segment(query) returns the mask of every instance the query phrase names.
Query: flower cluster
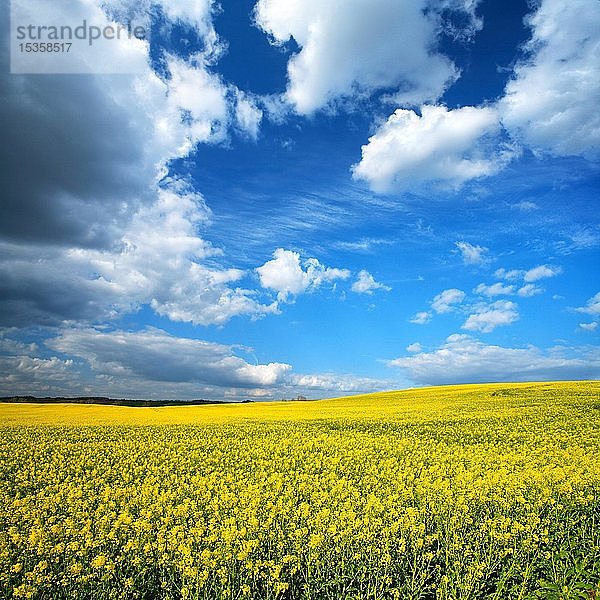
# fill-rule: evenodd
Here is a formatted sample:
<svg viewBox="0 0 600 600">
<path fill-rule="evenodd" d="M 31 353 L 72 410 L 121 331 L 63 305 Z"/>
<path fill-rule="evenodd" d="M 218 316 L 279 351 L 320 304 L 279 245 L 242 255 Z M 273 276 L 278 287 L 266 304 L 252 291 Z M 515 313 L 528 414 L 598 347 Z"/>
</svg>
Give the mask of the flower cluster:
<svg viewBox="0 0 600 600">
<path fill-rule="evenodd" d="M 578 383 L 469 386 L 406 391 L 316 402 L 160 408 L 0 405 L 0 596 L 7 598 L 183 599 L 456 598 L 595 597 L 600 579 L 600 422 L 599 383 Z"/>
</svg>

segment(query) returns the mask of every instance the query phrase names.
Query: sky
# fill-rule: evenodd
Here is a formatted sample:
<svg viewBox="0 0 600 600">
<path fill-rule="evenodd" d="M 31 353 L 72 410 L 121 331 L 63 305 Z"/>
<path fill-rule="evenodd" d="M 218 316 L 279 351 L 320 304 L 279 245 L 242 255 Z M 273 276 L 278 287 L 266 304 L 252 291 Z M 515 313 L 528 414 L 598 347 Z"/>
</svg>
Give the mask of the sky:
<svg viewBox="0 0 600 600">
<path fill-rule="evenodd" d="M 83 395 L 157 399 L 269 400 L 302 396 L 318 398 L 427 385 L 600 378 L 600 210 L 600 2 L 594 0 L 493 1 L 489 0 L 195 0 L 191 1 L 69 0 L 12 0 L 11 10 L 30 11 L 37 25 L 74 17 L 114 24 L 144 22 L 149 35 L 105 43 L 92 62 L 76 53 L 60 56 L 68 70 L 20 74 L 10 59 L 9 6 L 2 7 L 0 150 L 0 395 L 76 396 Z"/>
</svg>

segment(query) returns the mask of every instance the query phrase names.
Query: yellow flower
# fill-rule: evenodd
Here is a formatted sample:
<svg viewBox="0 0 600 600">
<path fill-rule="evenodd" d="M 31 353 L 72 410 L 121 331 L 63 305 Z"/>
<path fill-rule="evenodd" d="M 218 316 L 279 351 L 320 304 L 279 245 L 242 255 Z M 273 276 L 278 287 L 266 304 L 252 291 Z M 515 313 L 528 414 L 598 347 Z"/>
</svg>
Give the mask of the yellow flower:
<svg viewBox="0 0 600 600">
<path fill-rule="evenodd" d="M 106 565 L 107 559 L 105 555 L 101 554 L 97 556 L 92 560 L 91 565 L 94 569 L 100 569 Z"/>
<path fill-rule="evenodd" d="M 372 597 L 401 599 L 417 593 L 406 582 L 430 595 L 462 597 L 478 589 L 492 589 L 498 577 L 512 576 L 515 566 L 536 573 L 562 539 L 588 544 L 600 497 L 600 441 L 597 435 L 600 382 L 499 384 L 409 390 L 307 403 L 259 403 L 167 408 L 142 408 L 0 404 L 0 521 L 8 525 L 0 535 L 0 593 L 15 598 L 39 598 L 62 585 L 75 600 L 100 585 L 107 596 L 160 596 L 166 598 L 252 598 L 254 588 L 272 598 L 320 596 L 334 580 L 351 589 L 368 589 Z M 437 557 L 442 556 L 456 568 L 438 576 Z M 556 562 L 557 580 L 566 581 L 560 561 Z"/>
</svg>

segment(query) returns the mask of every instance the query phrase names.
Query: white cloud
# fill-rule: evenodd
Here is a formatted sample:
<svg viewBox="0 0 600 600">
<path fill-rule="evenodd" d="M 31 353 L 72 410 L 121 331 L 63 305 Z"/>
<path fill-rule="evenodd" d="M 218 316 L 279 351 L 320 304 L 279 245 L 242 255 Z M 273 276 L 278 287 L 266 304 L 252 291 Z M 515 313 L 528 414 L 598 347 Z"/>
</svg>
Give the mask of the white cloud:
<svg viewBox="0 0 600 600">
<path fill-rule="evenodd" d="M 476 293 L 490 297 L 502 295 L 511 295 L 515 294 L 521 297 L 531 297 L 539 294 L 545 291 L 539 286 L 532 283 L 528 283 L 519 287 L 512 285 L 506 285 L 500 282 L 498 282 L 491 285 L 487 285 L 483 283 L 479 284 L 473 291 Z M 526 272 L 522 271 L 517 275 L 513 272 L 508 272 L 505 276 L 506 279 L 517 279 L 524 276 Z M 501 275 L 503 270 L 501 269 L 495 273 Z"/>
<path fill-rule="evenodd" d="M 134 81 L 135 96 L 128 101 L 137 103 L 137 109 L 148 115 L 152 124 L 147 143 L 159 155 L 155 165 L 163 172 L 171 159 L 187 156 L 200 143 L 217 144 L 226 142 L 233 127 L 252 137 L 256 136 L 262 114 L 249 96 L 242 93 L 234 86 L 225 84 L 220 77 L 211 71 L 205 54 L 196 54 L 186 60 L 169 54 L 164 58 L 169 77 L 162 79 L 151 71 Z"/>
<path fill-rule="evenodd" d="M 36 352 L 38 349 L 37 343 L 30 343 L 26 344 L 21 341 L 13 339 L 9 337 L 10 333 L 19 331 L 15 328 L 8 328 L 4 329 L 0 329 L 0 355 L 5 355 L 28 354 Z"/>
<path fill-rule="evenodd" d="M 288 83 L 286 98 L 298 113 L 306 115 L 325 107 L 334 105 L 336 100 L 369 94 L 379 89 L 394 90 L 393 101 L 402 104 L 416 105 L 438 99 L 445 89 L 457 76 L 456 68 L 448 58 L 435 52 L 436 39 L 442 28 L 434 9 L 449 9 L 460 12 L 468 18 L 467 29 L 476 26 L 473 2 L 454 2 L 433 6 L 423 0 L 411 2 L 398 2 L 394 0 L 355 0 L 342 6 L 335 0 L 259 0 L 255 9 L 256 24 L 271 36 L 275 43 L 284 44 L 293 38 L 301 50 L 288 61 Z"/>
<path fill-rule="evenodd" d="M 600 292 L 598 292 L 585 303 L 587 304 L 583 307 L 580 307 L 576 309 L 578 312 L 594 315 L 600 314 Z"/>
<path fill-rule="evenodd" d="M 506 286 L 501 283 L 496 283 L 491 285 L 487 285 L 482 283 L 475 288 L 474 292 L 478 294 L 484 295 L 490 297 L 501 295 L 510 295 L 514 293 L 514 286 Z"/>
<path fill-rule="evenodd" d="M 516 66 L 514 75 L 506 87 L 505 97 L 499 102 L 503 124 L 519 139 L 535 151 L 546 152 L 556 155 L 580 155 L 596 159 L 600 150 L 600 115 L 597 108 L 600 103 L 600 52 L 598 42 L 600 27 L 600 4 L 595 0 L 543 0 L 527 20 L 533 34 L 527 45 L 529 56 Z"/>
<path fill-rule="evenodd" d="M 530 201 L 522 201 L 520 202 L 515 204 L 514 207 L 524 212 L 531 212 L 537 210 L 539 210 L 540 206 L 535 203 Z"/>
<path fill-rule="evenodd" d="M 507 270 L 503 268 L 500 268 L 495 271 L 495 277 L 512 281 L 518 280 L 522 278 L 525 272 L 525 271 L 517 269 Z"/>
<path fill-rule="evenodd" d="M 39 247 L 24 248 L 20 245 L 1 243 L 0 273 L 9 296 L 0 304 L 6 322 L 55 324 L 63 320 L 87 320 L 92 322 L 112 318 L 149 304 L 157 313 L 178 321 L 186 321 L 203 325 L 224 323 L 234 316 L 245 314 L 254 317 L 278 311 L 276 304 L 262 305 L 255 298 L 255 292 L 236 285 L 245 272 L 238 269 L 218 267 L 217 259 L 223 253 L 198 235 L 198 229 L 208 223 L 210 213 L 201 196 L 180 180 L 172 180 L 158 189 L 155 204 L 143 207 L 136 213 L 114 247 L 110 249 L 76 248 L 45 248 L 41 258 Z"/>
<path fill-rule="evenodd" d="M 259 273 L 260 282 L 262 287 L 275 290 L 279 293 L 279 299 L 283 301 L 290 295 L 294 295 L 304 292 L 310 283 L 307 273 L 301 267 L 299 253 L 280 248 L 275 250 L 273 260 L 267 262 L 255 270 Z"/>
<path fill-rule="evenodd" d="M 493 108 L 485 107 L 481 108 L 467 107 L 449 110 L 443 106 L 421 106 L 421 117 L 412 110 L 397 109 L 362 148 L 362 157 L 360 162 L 352 167 L 354 179 L 366 181 L 374 191 L 379 192 L 416 188 L 427 182 L 434 182 L 453 187 L 458 187 L 468 180 L 497 173 L 511 153 L 505 149 L 490 149 L 489 138 L 494 138 L 499 131 L 498 116 Z"/>
<path fill-rule="evenodd" d="M 160 4 L 169 19 L 176 21 L 182 21 L 194 25 L 205 36 L 211 33 L 212 27 L 211 14 L 214 0 L 193 0 L 186 2 L 175 2 L 168 0 L 161 0 Z"/>
<path fill-rule="evenodd" d="M 469 316 L 461 328 L 471 331 L 480 331 L 486 333 L 493 331 L 496 327 L 501 326 L 508 325 L 518 320 L 519 316 L 516 304 L 510 301 L 500 300 L 488 305 L 480 306 L 476 308 L 474 313 Z"/>
<path fill-rule="evenodd" d="M 167 2 L 163 8 L 167 19 L 181 20 L 195 28 L 206 49 L 185 59 L 164 54 L 165 77 L 159 77 L 150 67 L 133 77 L 38 77 L 25 79 L 4 75 L 1 84 L 7 91 L 6 118 L 2 122 L 0 157 L 18 186 L 5 188 L 7 200 L 0 208 L 0 232 L 6 234 L 0 254 L 0 274 L 7 293 L 0 301 L 4 323 L 55 323 L 62 320 L 110 318 L 148 304 L 159 314 L 199 324 L 223 323 L 236 314 L 256 316 L 276 310 L 276 305 L 262 306 L 255 298 L 255 292 L 235 286 L 244 273 L 238 269 L 220 268 L 214 258 L 221 253 L 198 235 L 198 228 L 207 224 L 209 212 L 199 194 L 179 182 L 163 183 L 171 160 L 186 156 L 200 143 L 226 143 L 232 126 L 255 138 L 261 116 L 252 99 L 221 80 L 208 66 L 219 54 L 219 41 L 212 25 L 212 0 L 199 0 L 182 7 Z M 132 9 L 131 3 L 112 0 L 102 7 L 126 19 Z M 135 10 L 148 11 L 151 5 L 143 1 Z M 90 11 L 97 10 L 99 3 L 89 0 Z M 37 219 L 23 219 L 22 214 L 37 214 Z"/>
<path fill-rule="evenodd" d="M 554 246 L 559 253 L 563 255 L 568 255 L 581 250 L 596 248 L 600 246 L 600 225 L 577 224 L 561 232 L 562 239 L 555 242 Z"/>
<path fill-rule="evenodd" d="M 35 393 L 42 396 L 54 393 L 60 393 L 69 387 L 75 368 L 74 361 L 70 359 L 63 359 L 55 356 L 47 357 L 38 356 L 40 347 L 34 343 L 25 343 L 16 339 L 12 339 L 10 335 L 19 333 L 16 328 L 0 330 L 0 395 L 27 394 Z"/>
<path fill-rule="evenodd" d="M 518 289 L 517 294 L 522 297 L 531 297 L 539 294 L 543 292 L 543 288 L 540 287 L 534 284 L 528 283 Z"/>
<path fill-rule="evenodd" d="M 522 280 L 527 284 L 531 284 L 542 279 L 554 277 L 562 273 L 562 268 L 550 265 L 540 265 L 527 270 L 517 269 L 507 270 L 503 268 L 496 269 L 495 276 L 501 279 L 512 281 Z M 525 285 L 519 291 L 520 295 L 526 296 L 535 294 L 541 291 L 536 286 L 530 285 Z"/>
<path fill-rule="evenodd" d="M 465 299 L 466 295 L 462 290 L 452 288 L 442 291 L 440 294 L 436 295 L 431 303 L 432 308 L 438 313 L 447 313 L 454 309 L 456 304 L 460 304 Z"/>
<path fill-rule="evenodd" d="M 389 239 L 381 238 L 372 238 L 364 237 L 356 241 L 342 241 L 334 243 L 335 247 L 343 250 L 350 251 L 369 253 L 373 252 L 377 247 L 382 246 L 393 245 L 394 241 Z"/>
<path fill-rule="evenodd" d="M 600 377 L 600 354 L 597 349 L 580 348 L 571 352 L 569 357 L 566 350 L 555 350 L 551 352 L 544 352 L 534 347 L 520 348 L 509 348 L 493 345 L 487 345 L 467 335 L 455 334 L 448 337 L 445 343 L 433 352 L 398 358 L 389 362 L 389 366 L 402 368 L 415 385 L 433 385 L 503 381 L 567 380 L 574 379 L 596 379 Z"/>
<path fill-rule="evenodd" d="M 431 316 L 429 312 L 421 311 L 423 312 L 417 312 L 410 320 L 411 323 L 418 324 L 425 324 L 431 320 Z"/>
<path fill-rule="evenodd" d="M 488 252 L 487 248 L 478 245 L 474 245 L 467 242 L 460 241 L 455 244 L 460 251 L 462 256 L 463 262 L 467 264 L 481 265 L 486 263 L 488 259 L 484 255 Z"/>
<path fill-rule="evenodd" d="M 491 106 L 467 106 L 451 110 L 435 105 L 447 86 L 459 76 L 451 61 L 434 50 L 438 34 L 452 30 L 440 15 L 449 9 L 467 16 L 467 37 L 481 25 L 475 14 L 477 2 L 402 3 L 391 0 L 356 0 L 340 10 L 335 0 L 259 0 L 255 11 L 256 23 L 279 45 L 294 39 L 301 49 L 289 59 L 286 99 L 298 113 L 306 115 L 372 94 L 379 89 L 392 90 L 386 99 L 399 107 L 363 146 L 361 161 L 353 166 L 353 175 L 379 193 L 418 188 L 428 183 L 457 188 L 469 180 L 496 174 L 518 153 L 518 142 L 533 149 L 561 155 L 576 154 L 597 158 L 600 147 L 600 119 L 595 108 L 600 100 L 600 58 L 596 33 L 600 26 L 600 9 L 596 0 L 577 0 L 567 5 L 560 0 L 542 0 L 527 20 L 533 33 L 526 47 L 529 56 L 518 64 L 501 100 Z M 534 202 L 524 201 L 515 206 L 524 211 L 536 210 Z M 500 141 L 503 126 L 513 138 L 511 145 Z M 405 109 L 421 105 L 421 114 Z"/>
<path fill-rule="evenodd" d="M 416 342 L 408 345 L 406 348 L 407 351 L 413 353 L 417 353 L 422 351 L 422 346 L 420 343 Z"/>
<path fill-rule="evenodd" d="M 377 282 L 369 272 L 365 270 L 361 270 L 356 281 L 352 285 L 351 290 L 357 293 L 372 294 L 373 290 L 380 289 L 387 291 L 391 291 L 391 288 L 379 282 Z"/>
<path fill-rule="evenodd" d="M 306 393 L 313 392 L 332 392 L 336 395 L 347 393 L 357 393 L 361 392 L 365 393 L 389 389 L 394 386 L 389 382 L 365 377 L 358 377 L 354 375 L 349 375 L 330 373 L 324 373 L 322 374 L 292 374 L 287 381 L 287 388 L 288 396 L 290 392 L 301 390 Z"/>
<path fill-rule="evenodd" d="M 595 321 L 588 323 L 579 323 L 579 327 L 584 330 L 587 331 L 594 331 L 598 328 L 598 323 Z"/>
<path fill-rule="evenodd" d="M 530 283 L 535 282 L 542 279 L 554 277 L 562 272 L 562 269 L 559 267 L 550 266 L 546 265 L 541 265 L 525 272 L 523 278 L 525 282 Z"/>
<path fill-rule="evenodd" d="M 205 267 L 206 260 L 222 253 L 197 235 L 198 226 L 207 222 L 210 214 L 200 195 L 194 192 L 183 182 L 174 180 L 169 187 L 160 189 L 156 203 L 139 211 L 122 237 L 120 253 L 79 249 L 70 251 L 67 257 L 69 262 L 89 271 L 89 287 L 114 310 L 122 311 L 130 310 L 147 303 L 158 313 L 176 321 L 188 321 L 198 325 L 222 324 L 234 316 L 243 314 L 256 315 L 277 311 L 275 305 L 260 305 L 253 297 L 252 291 L 233 286 L 245 273 L 237 269 L 221 269 Z"/>
<path fill-rule="evenodd" d="M 143 72 L 147 69 L 148 61 L 147 57 L 148 47 L 147 41 L 133 36 L 116 34 L 111 37 L 99 36 L 92 43 L 76 42 L 68 53 L 19 53 L 18 36 L 11 36 L 11 73 L 66 74 L 115 74 L 126 75 Z M 43 0 L 14 0 L 10 5 L 10 13 L 13 26 L 33 24 L 58 27 L 69 27 L 73 30 L 84 22 L 90 27 L 96 27 L 104 31 L 108 28 L 117 34 L 120 23 L 106 4 L 89 0 L 54 0 L 51 6 Z M 135 16 L 131 21 L 133 26 L 144 28 L 146 33 L 149 29 L 149 20 L 147 12 L 135 11 Z M 44 34 L 39 39 L 45 42 Z"/>
<path fill-rule="evenodd" d="M 256 140 L 258 136 L 259 128 L 263 115 L 262 111 L 258 107 L 253 99 L 248 95 L 236 89 L 235 115 L 238 128 L 247 134 L 251 139 Z"/>
<path fill-rule="evenodd" d="M 88 395 L 156 399 L 183 399 L 200 398 L 221 400 L 287 398 L 303 395 L 310 397 L 324 397 L 391 389 L 399 386 L 390 381 L 337 373 L 293 374 L 291 365 L 277 362 L 259 364 L 251 348 L 225 345 L 196 339 L 175 337 L 160 329 L 150 328 L 140 331 L 113 331 L 91 328 L 63 328 L 56 337 L 46 340 L 45 346 L 70 358 L 35 356 L 40 348 L 11 339 L 0 331 L 0 394 L 65 395 Z M 254 364 L 240 357 L 240 352 L 252 356 Z"/>
<path fill-rule="evenodd" d="M 556 155 L 580 155 L 596 160 L 600 155 L 600 116 L 596 108 L 600 101 L 600 55 L 597 32 L 600 28 L 600 6 L 596 0 L 578 0 L 568 3 L 557 0 L 541 0 L 528 20 L 533 35 L 526 47 L 529 56 L 517 65 L 512 78 L 506 86 L 505 96 L 493 105 L 449 110 L 441 106 L 422 106 L 420 118 L 415 112 L 399 108 L 376 132 L 362 149 L 362 160 L 353 167 L 354 178 L 367 182 L 373 191 L 382 193 L 422 187 L 427 182 L 455 188 L 472 179 L 492 175 L 506 166 L 525 146 L 540 154 L 547 152 Z M 524 201 L 516 207 L 529 212 L 538 208 L 533 202 Z M 510 143 L 500 141 L 503 128 L 511 138 Z M 408 106 L 404 98 L 397 102 L 402 107 Z"/>
<path fill-rule="evenodd" d="M 168 57 L 168 67 L 171 78 L 165 82 L 164 102 L 161 98 L 154 108 L 158 118 L 157 125 L 157 134 L 172 138 L 171 156 L 186 156 L 199 142 L 220 142 L 226 139 L 229 122 L 229 106 L 226 87 L 217 76 L 207 71 L 200 57 L 198 64 L 191 64 L 175 57 Z"/>
<path fill-rule="evenodd" d="M 277 248 L 273 254 L 274 258 L 256 269 L 259 276 L 261 287 L 278 292 L 278 301 L 285 301 L 291 296 L 300 294 L 310 289 L 314 289 L 327 282 L 332 282 L 338 279 L 347 279 L 350 275 L 350 270 L 325 267 L 316 258 L 310 258 L 303 262 L 305 269 L 302 268 L 299 253 L 281 248 Z"/>
<path fill-rule="evenodd" d="M 64 360 L 56 357 L 44 358 L 20 354 L 12 356 L 0 356 L 0 395 L 36 395 L 40 396 L 57 395 L 63 395 L 71 391 L 74 369 L 74 364 L 72 359 Z"/>
<path fill-rule="evenodd" d="M 58 337 L 47 341 L 46 345 L 56 351 L 85 360 L 96 374 L 142 381 L 195 383 L 209 386 L 251 388 L 271 387 L 281 382 L 291 366 L 283 363 L 251 364 L 234 355 L 233 347 L 194 339 L 175 337 L 161 330 L 151 328 L 137 332 L 117 331 L 105 332 L 89 328 L 63 330 Z"/>
</svg>

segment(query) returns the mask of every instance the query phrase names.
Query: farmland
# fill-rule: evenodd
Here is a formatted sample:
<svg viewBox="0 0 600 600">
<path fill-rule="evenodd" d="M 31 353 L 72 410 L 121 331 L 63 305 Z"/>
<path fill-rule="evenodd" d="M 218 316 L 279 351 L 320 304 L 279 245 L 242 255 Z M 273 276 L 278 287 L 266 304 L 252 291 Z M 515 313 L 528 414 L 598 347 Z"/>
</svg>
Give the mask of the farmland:
<svg viewBox="0 0 600 600">
<path fill-rule="evenodd" d="M 562 382 L 537 384 L 496 384 L 427 388 L 311 402 L 257 403 L 240 405 L 140 408 L 115 406 L 0 404 L 0 598 L 187 599 L 357 599 L 596 598 L 600 593 L 600 382 Z"/>
</svg>

